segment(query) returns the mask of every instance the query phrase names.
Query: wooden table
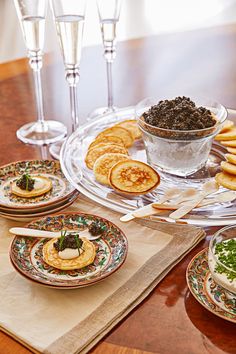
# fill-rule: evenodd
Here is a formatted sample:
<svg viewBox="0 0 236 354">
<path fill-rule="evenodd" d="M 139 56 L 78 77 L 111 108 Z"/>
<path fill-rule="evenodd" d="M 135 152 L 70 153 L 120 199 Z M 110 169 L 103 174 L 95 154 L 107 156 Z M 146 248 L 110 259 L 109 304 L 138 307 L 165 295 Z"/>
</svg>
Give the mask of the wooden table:
<svg viewBox="0 0 236 354">
<path fill-rule="evenodd" d="M 118 44 L 118 53 L 114 68 L 115 104 L 120 107 L 133 105 L 146 96 L 154 96 L 158 99 L 180 95 L 211 97 L 228 107 L 236 108 L 236 24 L 211 29 L 145 38 L 125 42 Z M 236 353 L 235 325 L 219 318 L 207 311 L 193 298 L 187 287 L 185 277 L 186 268 L 193 255 L 209 244 L 207 239 L 197 247 L 165 277 L 148 298 L 137 308 L 102 341 L 94 349 L 91 353 L 138 354 L 145 353 L 174 354 Z M 41 149 L 31 146 L 27 146 L 16 140 L 15 130 L 24 123 L 35 120 L 35 107 L 33 97 L 32 76 L 25 59 L 0 65 L 0 160 L 1 164 L 22 159 L 41 158 Z M 106 104 L 106 85 L 105 68 L 101 47 L 84 48 L 81 66 L 81 80 L 79 84 L 79 100 L 81 121 L 85 120 L 86 115 L 95 108 Z M 43 83 L 46 118 L 61 120 L 69 124 L 70 120 L 69 95 L 67 85 L 64 79 L 64 71 L 58 55 L 56 58 L 49 56 L 43 68 Z M 0 331 L 0 354 L 25 354 L 31 352 Z M 208 236 L 215 231 L 209 228 Z"/>
</svg>

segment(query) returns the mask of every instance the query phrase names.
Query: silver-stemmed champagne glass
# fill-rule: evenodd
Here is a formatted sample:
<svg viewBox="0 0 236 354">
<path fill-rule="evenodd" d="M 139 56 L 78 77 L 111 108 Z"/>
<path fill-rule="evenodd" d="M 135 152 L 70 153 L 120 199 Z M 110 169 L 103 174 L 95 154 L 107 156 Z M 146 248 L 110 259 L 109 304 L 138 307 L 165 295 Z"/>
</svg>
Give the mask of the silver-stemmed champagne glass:
<svg viewBox="0 0 236 354">
<path fill-rule="evenodd" d="M 101 30 L 104 49 L 104 57 L 106 62 L 107 82 L 107 107 L 98 108 L 89 115 L 88 120 L 92 119 L 101 114 L 107 113 L 115 111 L 113 91 L 112 65 L 115 59 L 116 55 L 116 26 L 119 20 L 120 14 L 121 4 L 122 0 L 97 0 L 97 5 L 100 23 Z"/>
<path fill-rule="evenodd" d="M 73 133 L 78 125 L 78 109 L 77 90 L 77 86 L 79 79 L 79 69 L 81 57 L 83 32 L 85 15 L 85 8 L 86 0 L 51 0 L 52 9 L 55 23 L 65 67 L 66 79 L 69 85 L 70 95 L 71 116 L 72 126 L 72 131 Z M 50 152 L 52 156 L 58 158 L 61 146 L 60 144 L 53 144 L 50 148 Z"/>
<path fill-rule="evenodd" d="M 67 129 L 65 125 L 60 122 L 53 120 L 45 120 L 44 118 L 42 89 L 41 78 L 41 74 L 43 51 L 44 44 L 45 22 L 47 7 L 47 0 L 14 0 L 17 13 L 20 23 L 28 53 L 30 67 L 32 68 L 34 77 L 35 93 L 37 109 L 37 121 L 26 124 L 17 130 L 17 138 L 25 143 L 40 145 L 45 145 L 57 142 L 63 139 L 67 133 Z"/>
</svg>

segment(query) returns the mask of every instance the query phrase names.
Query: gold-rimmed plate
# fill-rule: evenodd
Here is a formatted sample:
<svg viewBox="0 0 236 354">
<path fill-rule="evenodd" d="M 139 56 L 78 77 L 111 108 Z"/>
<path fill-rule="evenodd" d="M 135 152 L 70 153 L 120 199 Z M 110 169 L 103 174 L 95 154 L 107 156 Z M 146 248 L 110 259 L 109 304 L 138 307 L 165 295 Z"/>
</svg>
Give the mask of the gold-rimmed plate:
<svg viewBox="0 0 236 354">
<path fill-rule="evenodd" d="M 0 208 L 9 209 L 34 210 L 51 205 L 57 202 L 57 203 L 67 199 L 73 192 L 75 190 L 67 180 L 63 174 L 59 162 L 54 160 L 31 160 L 29 161 L 24 161 L 14 162 L 0 167 Z M 11 183 L 21 176 L 26 171 L 28 174 L 44 176 L 51 180 L 52 184 L 52 189 L 48 192 L 38 197 L 26 198 L 17 196 L 11 193 L 10 188 Z"/>
<path fill-rule="evenodd" d="M 65 201 L 56 206 L 52 206 L 43 211 L 32 213 L 25 213 L 21 214 L 17 213 L 8 213 L 2 212 L 0 209 L 0 216 L 7 219 L 12 220 L 23 222 L 29 222 L 41 217 L 52 214 L 53 213 L 58 213 L 58 212 L 63 210 L 70 206 L 77 198 L 79 194 L 80 193 L 75 193 L 75 194 Z"/>
<path fill-rule="evenodd" d="M 43 207 L 38 208 L 26 209 L 20 209 L 6 208 L 2 208 L 4 207 L 0 206 L 0 214 L 12 215 L 16 215 L 20 217 L 23 216 L 28 215 L 32 215 L 42 213 L 49 211 L 53 211 L 59 207 L 66 204 L 71 200 L 73 199 L 74 200 L 78 197 L 79 193 L 78 191 L 73 191 L 69 196 L 61 201 L 56 202 L 52 204 L 47 205 Z"/>
<path fill-rule="evenodd" d="M 113 223 L 101 217 L 95 215 L 82 213 L 67 213 L 63 214 L 51 215 L 41 219 L 31 222 L 28 227 L 36 229 L 52 231 L 57 231 L 64 229 L 81 231 L 88 227 L 91 222 L 99 222 L 105 231 L 99 239 L 93 241 L 96 248 L 96 257 L 92 264 L 81 269 L 68 271 L 62 271 L 51 266 L 44 262 L 42 250 L 44 245 L 49 239 L 31 238 L 16 236 L 11 244 L 10 253 L 10 258 L 14 266 L 20 274 L 38 283 L 52 287 L 64 289 L 85 287 L 97 283 L 110 275 L 120 268 L 126 259 L 128 248 L 128 244 L 127 239 L 123 232 Z"/>
<path fill-rule="evenodd" d="M 226 320 L 236 323 L 236 295 L 230 292 L 219 285 L 215 282 L 210 272 L 208 264 L 208 247 L 195 255 L 189 264 L 186 273 L 186 277 L 188 286 L 192 294 L 198 302 L 208 310 L 214 314 Z"/>
</svg>

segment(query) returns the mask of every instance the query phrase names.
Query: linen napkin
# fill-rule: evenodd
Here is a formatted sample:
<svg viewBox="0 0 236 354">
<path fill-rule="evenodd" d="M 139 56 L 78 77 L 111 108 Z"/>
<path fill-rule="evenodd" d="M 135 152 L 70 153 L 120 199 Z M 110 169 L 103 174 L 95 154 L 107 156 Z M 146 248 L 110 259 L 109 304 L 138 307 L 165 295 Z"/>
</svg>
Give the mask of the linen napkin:
<svg viewBox="0 0 236 354">
<path fill-rule="evenodd" d="M 85 288 L 70 290 L 61 290 L 48 288 L 28 280 L 17 273 L 13 268 L 10 262 L 8 253 L 12 236 L 7 232 L 10 227 L 23 225 L 16 222 L 0 218 L 0 325 L 1 329 L 9 334 L 35 352 L 51 354 L 63 354 L 86 353 L 108 332 L 146 297 L 163 278 L 205 235 L 202 229 L 186 225 L 177 225 L 139 221 L 132 221 L 126 224 L 119 221 L 121 215 L 94 203 L 80 195 L 78 201 L 64 212 L 72 212 L 81 211 L 102 216 L 112 221 L 123 230 L 128 239 L 129 246 L 127 259 L 119 270 L 101 282 Z"/>
</svg>

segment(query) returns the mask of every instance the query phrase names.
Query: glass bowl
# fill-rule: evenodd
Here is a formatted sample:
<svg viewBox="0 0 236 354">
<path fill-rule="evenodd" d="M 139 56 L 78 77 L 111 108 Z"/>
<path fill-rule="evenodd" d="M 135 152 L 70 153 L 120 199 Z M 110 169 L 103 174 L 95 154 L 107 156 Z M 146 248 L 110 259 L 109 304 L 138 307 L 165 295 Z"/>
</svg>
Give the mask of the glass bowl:
<svg viewBox="0 0 236 354">
<path fill-rule="evenodd" d="M 210 269 L 212 276 L 216 283 L 220 285 L 224 288 L 233 293 L 236 294 L 236 225 L 232 225 L 224 228 L 215 233 L 211 240 L 209 245 L 208 258 L 209 269 Z M 226 250 L 222 250 L 222 245 L 225 245 L 232 250 L 230 251 Z"/>
<path fill-rule="evenodd" d="M 147 162 L 154 168 L 163 172 L 178 176 L 185 177 L 193 174 L 205 166 L 208 159 L 214 137 L 221 129 L 227 117 L 227 109 L 219 103 L 209 100 L 201 100 L 193 99 L 197 107 L 203 106 L 211 111 L 214 115 L 216 119 L 216 123 L 213 127 L 197 130 L 175 130 L 159 128 L 146 123 L 143 118 L 143 113 L 149 110 L 150 107 L 158 103 L 157 99 L 151 97 L 143 99 L 136 107 L 135 112 L 139 127 L 141 129 L 145 146 L 147 157 Z"/>
</svg>

